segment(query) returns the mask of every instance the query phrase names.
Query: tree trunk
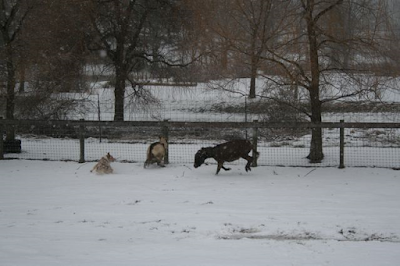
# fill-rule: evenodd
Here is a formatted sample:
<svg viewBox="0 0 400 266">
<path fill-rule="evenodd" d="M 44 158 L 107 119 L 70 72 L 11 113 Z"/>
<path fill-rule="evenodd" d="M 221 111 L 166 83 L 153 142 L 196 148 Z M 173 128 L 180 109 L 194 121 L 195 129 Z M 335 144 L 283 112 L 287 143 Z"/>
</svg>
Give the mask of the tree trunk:
<svg viewBox="0 0 400 266">
<path fill-rule="evenodd" d="M 251 46 L 251 64 L 250 69 L 251 67 L 250 76 L 250 85 L 249 98 L 256 98 L 256 82 L 258 66 L 258 59 L 256 55 L 256 49 L 255 51 L 256 41 L 256 36 L 254 32 L 253 37 L 253 38 Z"/>
<path fill-rule="evenodd" d="M 310 96 L 311 114 L 311 122 L 316 124 L 320 124 L 322 120 L 321 117 L 322 112 L 321 108 L 320 93 L 320 77 L 321 73 L 320 70 L 318 50 L 317 32 L 317 28 L 313 17 L 314 1 L 310 0 L 308 3 L 308 6 L 305 11 L 305 17 L 307 24 L 307 34 L 309 45 L 309 59 L 311 75 L 311 80 L 310 85 L 308 88 Z M 322 141 L 322 128 L 312 128 L 312 135 L 310 147 L 310 153 L 307 158 L 309 159 L 311 163 L 320 163 L 324 156 L 323 154 Z"/>
<path fill-rule="evenodd" d="M 23 66 L 21 66 L 21 68 L 19 72 L 19 85 L 18 92 L 20 93 L 24 93 L 25 91 L 25 67 Z"/>
<path fill-rule="evenodd" d="M 255 57 L 256 56 L 252 56 L 251 68 L 250 85 L 249 98 L 256 98 L 256 87 L 257 69 L 257 63 Z"/>
<path fill-rule="evenodd" d="M 15 101 L 15 80 L 14 71 L 12 68 L 12 67 L 7 66 L 7 95 L 6 100 L 7 98 L 6 111 L 6 118 L 9 119 L 14 119 Z M 7 65 L 9 65 L 8 62 Z"/>
<path fill-rule="evenodd" d="M 120 70 L 119 71 L 117 67 L 116 74 L 116 81 L 114 93 L 115 99 L 115 105 L 114 103 L 115 110 L 114 117 L 114 121 L 124 121 L 124 102 L 125 92 L 126 76 L 125 71 Z"/>
<path fill-rule="evenodd" d="M 310 147 L 310 152 L 307 158 L 310 160 L 310 163 L 320 163 L 323 158 L 324 158 L 322 140 L 322 128 L 312 128 L 312 135 Z M 319 88 L 312 88 L 310 91 L 311 116 L 311 122 L 315 124 L 320 124 L 322 120 L 321 118 L 322 114 L 321 107 L 321 102 L 319 98 Z"/>
<path fill-rule="evenodd" d="M 251 46 L 250 50 L 251 54 L 251 64 L 250 69 L 251 67 L 250 74 L 250 85 L 249 98 L 251 99 L 256 97 L 256 82 L 258 66 L 259 61 L 257 56 L 256 47 L 257 37 L 258 27 L 254 27 L 251 37 L 252 38 L 251 42 Z"/>
<path fill-rule="evenodd" d="M 14 119 L 15 105 L 15 72 L 13 63 L 12 58 L 12 53 L 11 46 L 8 50 L 7 67 L 7 86 L 6 107 L 6 119 L 12 120 Z M 15 139 L 15 131 L 13 127 L 9 127 L 7 131 L 6 141 L 14 141 Z"/>
<path fill-rule="evenodd" d="M 221 69 L 226 73 L 228 70 L 228 45 L 225 43 L 224 43 L 221 49 Z"/>
</svg>

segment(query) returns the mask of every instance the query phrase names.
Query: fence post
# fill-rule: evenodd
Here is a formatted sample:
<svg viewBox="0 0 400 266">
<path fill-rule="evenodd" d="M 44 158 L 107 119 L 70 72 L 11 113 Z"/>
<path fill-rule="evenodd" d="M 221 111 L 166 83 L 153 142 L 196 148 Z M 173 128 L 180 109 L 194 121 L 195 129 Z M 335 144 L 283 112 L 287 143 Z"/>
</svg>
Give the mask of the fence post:
<svg viewBox="0 0 400 266">
<path fill-rule="evenodd" d="M 257 162 L 258 158 L 257 154 L 258 154 L 257 150 L 258 134 L 258 120 L 253 120 L 253 130 L 252 143 L 253 147 L 252 156 L 253 158 L 252 167 L 257 167 Z"/>
<path fill-rule="evenodd" d="M 4 143 L 3 139 L 4 127 L 2 123 L 1 123 L 3 119 L 3 117 L 0 117 L 0 160 L 3 160 L 4 158 Z"/>
<path fill-rule="evenodd" d="M 100 101 L 99 94 L 97 94 L 97 99 L 98 115 L 98 121 L 101 122 L 101 114 Z M 102 128 L 100 122 L 99 124 L 99 141 L 101 144 L 102 140 Z"/>
<path fill-rule="evenodd" d="M 244 105 L 245 111 L 245 121 L 247 124 L 248 119 L 247 116 L 247 97 L 245 97 L 245 107 Z M 245 136 L 247 140 L 248 134 L 248 128 L 246 128 L 245 132 Z"/>
<path fill-rule="evenodd" d="M 167 143 L 166 152 L 164 158 L 164 164 L 169 164 L 169 143 L 168 145 L 169 139 L 169 128 L 168 121 L 169 120 L 165 119 L 162 124 L 162 136 L 166 138 Z"/>
<path fill-rule="evenodd" d="M 345 168 L 344 163 L 344 124 L 343 126 L 344 120 L 340 120 L 341 125 L 340 126 L 340 162 L 339 169 L 341 169 Z"/>
<path fill-rule="evenodd" d="M 85 161 L 85 149 L 84 138 L 85 140 L 84 131 L 84 125 L 83 123 L 79 125 L 79 134 L 80 152 L 80 156 L 79 163 L 84 163 Z M 85 121 L 83 120 L 85 119 L 80 119 L 81 122 Z"/>
</svg>

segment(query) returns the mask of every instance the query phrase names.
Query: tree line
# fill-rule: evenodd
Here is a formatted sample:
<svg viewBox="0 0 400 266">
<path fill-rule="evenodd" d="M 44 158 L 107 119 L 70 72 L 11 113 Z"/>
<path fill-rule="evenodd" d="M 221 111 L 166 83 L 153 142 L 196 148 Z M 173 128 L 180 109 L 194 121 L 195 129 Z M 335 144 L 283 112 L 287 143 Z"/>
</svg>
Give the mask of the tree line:
<svg viewBox="0 0 400 266">
<path fill-rule="evenodd" d="M 0 73 L 6 118 L 15 119 L 16 95 L 28 89 L 35 92 L 35 102 L 48 102 L 54 92 L 85 90 L 84 70 L 86 65 L 104 64 L 112 67 L 115 101 L 114 120 L 124 120 L 125 89 L 131 86 L 134 90 L 134 97 L 146 97 L 134 74 L 143 72 L 195 81 L 245 77 L 250 79 L 248 98 L 264 97 L 283 102 L 289 107 L 309 116 L 311 122 L 320 124 L 323 104 L 337 99 L 375 93 L 383 77 L 394 77 L 398 75 L 400 23 L 396 11 L 400 11 L 400 6 L 396 1 L 382 0 L 177 0 L 0 0 Z M 323 159 L 321 128 L 313 128 L 309 159 L 315 163 Z M 257 92 L 257 78 L 261 76 L 268 80 L 271 85 Z M 272 92 L 276 89 L 288 91 L 294 98 L 275 97 Z M 301 105 L 298 97 L 307 97 L 308 106 Z M 323 92 L 328 88 L 334 88 L 335 93 L 328 96 Z M 58 103 L 57 107 L 61 110 L 69 107 Z M 14 138 L 12 132 L 6 135 L 9 140 Z M 300 96 L 299 89 L 307 93 Z"/>
</svg>

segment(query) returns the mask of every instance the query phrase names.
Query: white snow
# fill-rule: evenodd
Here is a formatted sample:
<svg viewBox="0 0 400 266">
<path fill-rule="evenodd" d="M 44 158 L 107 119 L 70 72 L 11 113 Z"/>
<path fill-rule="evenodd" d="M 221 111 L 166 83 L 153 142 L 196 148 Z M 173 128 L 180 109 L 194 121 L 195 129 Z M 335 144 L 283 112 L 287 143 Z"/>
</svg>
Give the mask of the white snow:
<svg viewBox="0 0 400 266">
<path fill-rule="evenodd" d="M 326 131 L 324 135 L 324 162 L 315 167 L 305 158 L 309 151 L 309 134 L 298 138 L 259 143 L 259 166 L 246 174 L 243 160 L 229 165 L 233 170 L 215 175 L 216 164 L 193 169 L 193 156 L 199 148 L 217 144 L 212 141 L 176 143 L 169 148 L 171 164 L 164 168 L 153 167 L 142 169 L 148 143 L 103 142 L 90 138 L 85 141 L 85 160 L 96 160 L 109 151 L 119 159 L 136 163 L 112 163 L 115 173 L 111 175 L 97 175 L 89 172 L 95 163 L 32 161 L 22 159 L 65 160 L 79 160 L 79 142 L 75 139 L 40 138 L 36 136 L 21 136 L 23 153 L 5 157 L 21 159 L 0 161 L 0 265 L 150 265 L 178 266 L 183 265 L 326 265 L 398 265 L 400 261 L 400 172 L 389 169 L 369 168 L 353 168 L 337 169 L 339 157 L 337 132 Z M 210 110 L 215 102 L 245 104 L 245 97 L 241 94 L 210 90 L 204 83 L 192 88 L 150 87 L 151 93 L 161 101 L 160 105 L 141 111 L 135 102 L 126 102 L 126 120 L 219 121 L 251 121 L 254 117 L 241 114 L 214 113 Z M 400 160 L 400 154 L 396 148 L 397 130 L 373 132 L 346 129 L 345 166 L 394 167 Z M 113 90 L 98 82 L 90 94 L 64 96 L 84 100 L 85 108 L 70 117 L 98 120 L 98 107 L 101 120 L 113 120 Z M 365 118 L 360 114 L 346 113 L 342 114 L 325 114 L 324 121 L 385 121 L 396 122 L 400 117 L 395 113 L 374 113 Z M 386 102 L 399 102 L 397 91 L 388 91 L 382 96 Z M 239 92 L 248 87 L 245 79 L 232 87 Z M 267 165 L 307 165 L 307 168 L 286 168 Z"/>
<path fill-rule="evenodd" d="M 152 167 L 143 170 L 143 163 L 112 163 L 116 174 L 106 175 L 96 175 L 89 172 L 95 163 L 54 162 L 15 160 L 0 161 L 0 265 L 241 265 L 398 265 L 400 258 L 400 172 L 388 169 L 368 168 L 300 168 L 258 167 L 246 174 L 243 163 L 235 164 L 229 172 L 222 171 L 216 176 L 216 165 L 209 165 L 194 169 L 192 165 L 169 165 L 164 168 Z"/>
<path fill-rule="evenodd" d="M 233 105 L 240 106 L 244 109 L 246 104 L 257 101 L 261 98 L 251 99 L 246 98 L 251 79 L 244 78 L 235 80 L 219 80 L 206 83 L 199 83 L 195 86 L 182 87 L 176 86 L 144 86 L 147 91 L 160 101 L 158 105 L 140 105 L 130 96 L 133 95 L 132 88 L 127 87 L 125 97 L 125 120 L 130 121 L 164 120 L 179 121 L 234 121 L 238 122 L 258 120 L 262 121 L 266 116 L 249 113 L 228 113 L 215 110 L 215 105 L 222 106 Z M 82 106 L 67 116 L 71 119 L 99 120 L 99 114 L 101 120 L 113 120 L 114 114 L 114 89 L 105 82 L 96 82 L 91 84 L 90 93 L 76 93 L 62 94 L 63 97 L 82 101 Z M 323 113 L 323 122 L 339 122 L 342 118 L 347 122 L 399 122 L 399 115 L 394 111 L 379 113 L 375 112 L 367 113 Z M 379 93 L 381 98 L 376 99 L 371 94 L 343 99 L 347 101 L 368 101 L 388 104 L 400 102 L 400 94 L 397 88 L 400 81 L 398 78 L 379 82 Z M 321 92 L 323 98 L 337 97 L 344 90 L 356 91 L 350 80 L 334 76 L 331 77 L 334 88 L 324 88 Z M 281 93 L 281 88 L 264 78 L 257 78 L 257 94 L 263 94 L 263 90 L 267 89 L 265 93 L 269 92 L 269 97 L 275 97 Z M 300 89 L 300 99 L 307 100 L 308 94 L 304 90 Z M 367 79 L 380 79 L 375 77 L 363 77 Z M 371 83 L 366 81 L 363 83 Z"/>
</svg>

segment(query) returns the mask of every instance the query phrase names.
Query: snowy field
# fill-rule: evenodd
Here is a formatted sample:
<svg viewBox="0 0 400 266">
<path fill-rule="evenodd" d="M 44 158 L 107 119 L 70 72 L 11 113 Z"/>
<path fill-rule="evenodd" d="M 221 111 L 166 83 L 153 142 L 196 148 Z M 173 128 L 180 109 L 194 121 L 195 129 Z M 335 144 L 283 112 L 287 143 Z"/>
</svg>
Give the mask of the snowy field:
<svg viewBox="0 0 400 266">
<path fill-rule="evenodd" d="M 191 164 L 169 165 L 165 168 L 152 167 L 144 170 L 141 163 L 114 163 L 115 174 L 109 175 L 96 175 L 89 172 L 94 163 L 79 164 L 74 162 L 52 162 L 17 160 L 0 161 L 0 265 L 174 265 L 372 265 L 398 265 L 400 260 L 400 172 L 388 169 L 348 168 L 341 170 L 334 168 L 295 168 L 263 167 L 253 168 L 253 172 L 245 173 L 243 164 L 233 165 L 230 172 L 223 171 L 216 177 L 216 165 L 203 166 L 195 170 Z"/>
<path fill-rule="evenodd" d="M 221 80 L 208 83 L 199 83 L 195 86 L 144 86 L 147 92 L 159 101 L 157 104 L 141 105 L 130 97 L 134 94 L 131 87 L 126 87 L 125 100 L 125 121 L 161 121 L 166 119 L 173 121 L 223 121 L 238 122 L 258 120 L 262 121 L 266 116 L 248 113 L 228 113 L 215 110 L 216 106 L 235 106 L 245 108 L 246 104 L 259 101 L 260 97 L 253 100 L 247 98 L 250 79 L 241 79 L 237 80 Z M 81 93 L 64 93 L 61 98 L 72 98 L 83 102 L 80 108 L 76 108 L 74 113 L 69 114 L 69 119 L 102 120 L 114 120 L 114 91 L 108 82 L 91 83 L 89 92 Z M 398 113 L 392 112 L 374 112 L 370 113 L 323 113 L 323 122 L 338 122 L 343 119 L 347 122 L 400 122 Z M 348 101 L 364 101 L 368 99 L 372 102 L 378 102 L 382 104 L 400 103 L 400 94 L 397 88 L 399 82 L 396 78 L 389 87 L 380 93 L 381 99 L 356 97 L 344 99 Z M 264 89 L 272 86 L 266 79 L 257 78 L 257 93 L 261 94 Z M 322 96 L 336 97 L 338 92 L 334 91 L 322 91 Z M 301 100 L 307 98 L 307 94 L 303 91 L 300 96 Z M 225 89 L 215 89 L 220 87 Z M 337 82 L 340 84 L 345 81 Z"/>
</svg>

